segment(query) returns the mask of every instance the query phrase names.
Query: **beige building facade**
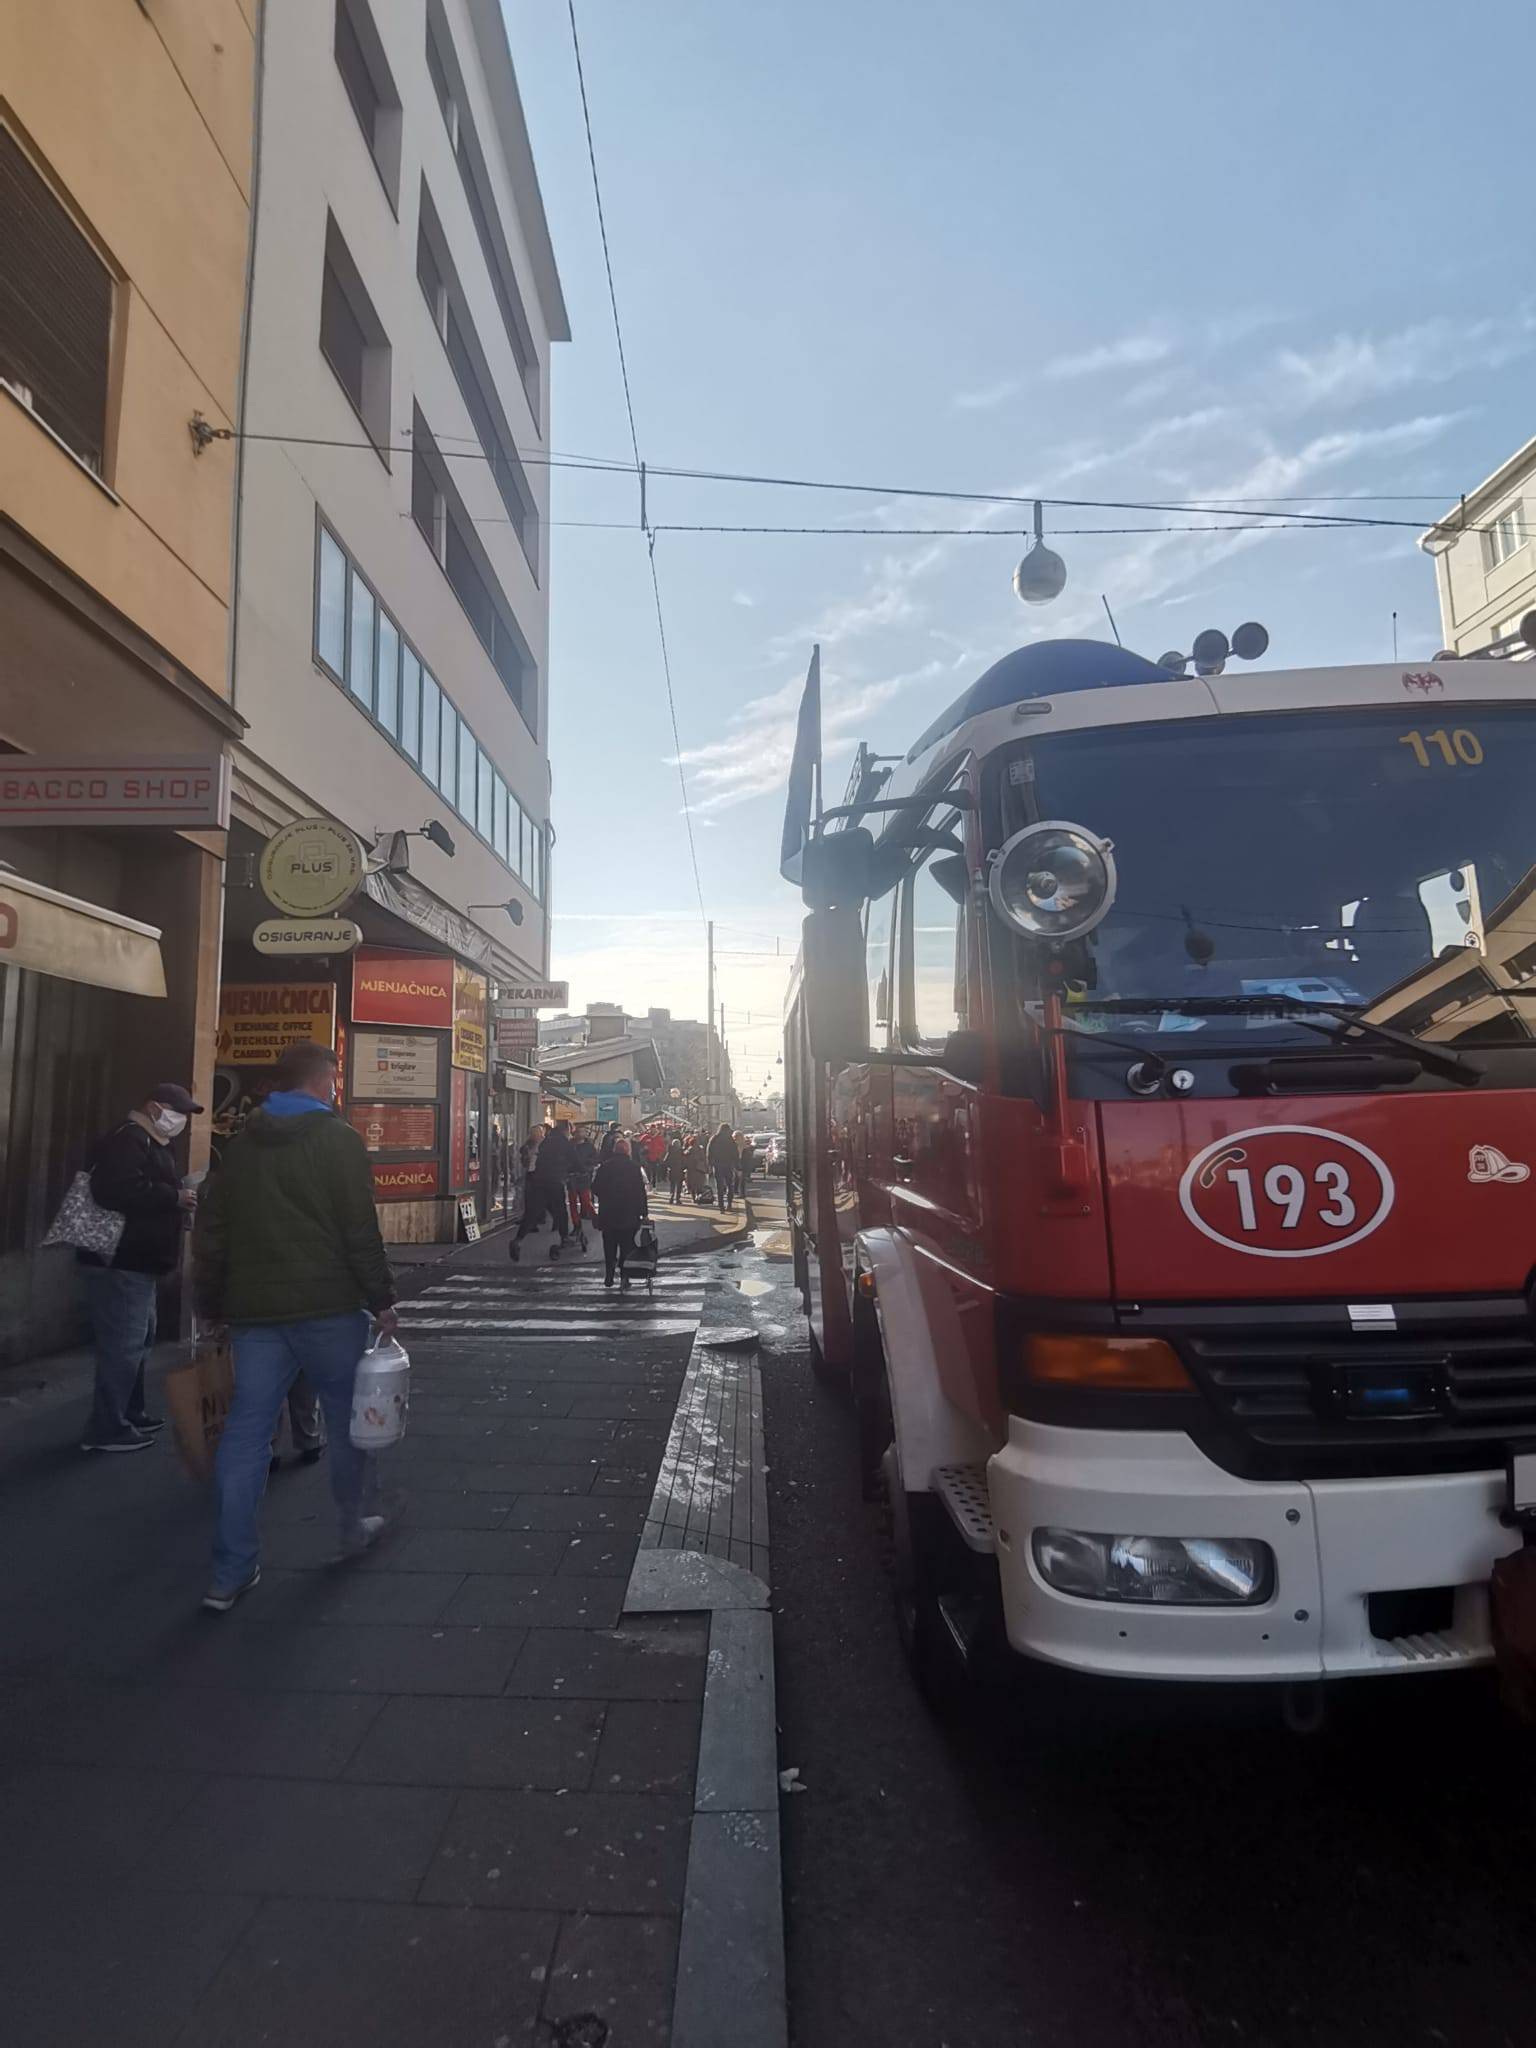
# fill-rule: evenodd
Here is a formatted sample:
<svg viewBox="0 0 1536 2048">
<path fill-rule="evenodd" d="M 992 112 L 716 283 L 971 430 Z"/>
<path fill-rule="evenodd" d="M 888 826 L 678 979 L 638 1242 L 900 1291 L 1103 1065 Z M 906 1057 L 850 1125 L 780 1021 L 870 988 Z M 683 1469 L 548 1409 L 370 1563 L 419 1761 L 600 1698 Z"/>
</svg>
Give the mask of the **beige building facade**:
<svg viewBox="0 0 1536 2048">
<path fill-rule="evenodd" d="M 1520 637 L 1521 621 L 1536 608 L 1536 441 L 1527 442 L 1422 537 L 1420 544 L 1434 560 L 1441 619 L 1442 646 L 1453 656 L 1469 656 L 1493 650 L 1510 658 L 1526 658 L 1532 650 Z"/>
<path fill-rule="evenodd" d="M 79 1332 L 70 1257 L 38 1246 L 65 1185 L 93 1138 L 162 1077 L 212 1086 L 229 751 L 241 727 L 227 690 L 235 448 L 193 433 L 195 420 L 228 430 L 238 414 L 252 173 L 255 0 L 155 0 L 107 6 L 0 0 L 0 1120 L 0 1362 L 54 1348 Z M 207 1123 L 194 1121 L 182 1166 L 207 1163 Z"/>
<path fill-rule="evenodd" d="M 533 1083 L 495 1055 L 497 991 L 546 974 L 552 843 L 548 740 L 548 447 L 552 348 L 569 330 L 499 0 L 266 0 L 260 24 L 259 178 L 238 486 L 238 596 L 234 624 L 234 706 L 248 726 L 236 749 L 223 976 L 236 989 L 274 981 L 331 984 L 348 1113 L 373 1149 L 384 1230 L 391 1239 L 442 1240 L 463 1227 L 463 1204 L 488 1215 L 507 1147 L 526 1126 Z M 359 967 L 347 956 L 273 960 L 252 949 L 254 928 L 272 912 L 255 879 L 262 847 L 278 830 L 309 817 L 345 826 L 365 848 L 369 873 L 347 916 L 360 924 L 369 955 L 406 964 L 370 982 L 366 1016 L 354 1005 Z M 402 998 L 392 1016 L 378 988 L 456 972 L 487 1008 L 475 1065 L 468 1036 Z M 376 1100 L 377 1026 L 416 1034 L 411 1099 Z M 267 1073 L 237 1058 L 227 1037 L 218 1077 L 221 1128 L 234 1127 L 261 1094 Z M 357 1025 L 368 1026 L 367 1059 L 353 1058 Z"/>
</svg>

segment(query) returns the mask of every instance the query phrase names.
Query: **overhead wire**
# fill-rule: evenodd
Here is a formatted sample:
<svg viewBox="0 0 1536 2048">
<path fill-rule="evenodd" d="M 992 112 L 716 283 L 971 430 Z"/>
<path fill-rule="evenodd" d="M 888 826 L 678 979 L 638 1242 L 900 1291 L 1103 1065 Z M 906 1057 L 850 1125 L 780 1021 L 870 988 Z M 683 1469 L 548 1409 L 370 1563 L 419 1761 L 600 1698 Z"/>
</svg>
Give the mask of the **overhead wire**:
<svg viewBox="0 0 1536 2048">
<path fill-rule="evenodd" d="M 663 672 L 687 837 L 701 920 L 707 920 L 691 806 L 677 716 L 675 694 L 655 552 L 656 537 L 645 525 L 645 465 L 642 461 L 605 216 L 574 0 L 568 0 L 568 12 L 589 162 L 635 470 L 641 486 L 641 525 L 646 534 L 647 558 L 653 594 Z"/>
<path fill-rule="evenodd" d="M 757 488 L 781 488 L 983 504 L 1014 504 L 1071 510 L 1224 515 L 1233 510 L 1246 510 L 1255 527 L 1268 524 L 1317 527 L 1325 530 L 1378 529 L 1424 530 L 1425 520 L 1262 508 L 1313 504 L 1444 503 L 1454 492 L 1411 494 L 1298 494 L 1260 498 L 1216 497 L 1190 501 L 1066 497 L 1047 492 L 997 492 L 782 476 L 744 471 L 710 470 L 643 463 L 637 452 L 632 460 L 564 454 L 519 448 L 514 451 L 527 463 L 593 474 L 729 484 Z M 655 522 L 646 519 L 641 528 L 648 533 L 728 532 L 913 536 L 950 535 L 1005 536 L 1026 531 L 1022 528 L 916 528 L 757 524 Z M 411 445 L 227 428 L 209 428 L 207 437 L 405 455 L 414 453 Z M 1047 528 L 1061 534 L 1212 530 L 1202 526 L 1162 525 L 1136 528 Z M 1430 525 L 1451 534 L 1491 532 L 1493 528 L 1452 516 Z M 446 460 L 493 461 L 482 448 L 438 448 Z M 632 521 L 552 522 L 631 530 Z M 476 524 L 512 524 L 510 520 L 476 517 Z M 628 374 L 623 366 L 627 407 L 629 402 Z"/>
</svg>

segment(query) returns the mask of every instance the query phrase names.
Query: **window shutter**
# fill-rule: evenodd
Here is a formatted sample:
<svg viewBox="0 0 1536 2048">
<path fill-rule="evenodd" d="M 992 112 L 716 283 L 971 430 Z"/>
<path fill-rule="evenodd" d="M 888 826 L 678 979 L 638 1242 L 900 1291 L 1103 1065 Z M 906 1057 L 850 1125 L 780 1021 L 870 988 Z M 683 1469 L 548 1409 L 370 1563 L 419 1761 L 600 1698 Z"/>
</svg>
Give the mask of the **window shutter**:
<svg viewBox="0 0 1536 2048">
<path fill-rule="evenodd" d="M 98 474 L 104 465 L 114 279 L 8 129 L 0 127 L 0 377 L 27 390 L 35 413 Z"/>
</svg>

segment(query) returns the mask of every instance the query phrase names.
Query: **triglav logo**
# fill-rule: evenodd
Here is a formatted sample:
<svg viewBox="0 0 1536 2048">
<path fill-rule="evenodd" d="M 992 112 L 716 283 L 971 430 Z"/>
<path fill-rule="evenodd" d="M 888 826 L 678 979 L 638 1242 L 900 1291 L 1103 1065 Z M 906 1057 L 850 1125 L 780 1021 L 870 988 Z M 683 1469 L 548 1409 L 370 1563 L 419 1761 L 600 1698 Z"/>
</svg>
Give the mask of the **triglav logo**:
<svg viewBox="0 0 1536 2048">
<path fill-rule="evenodd" d="M 1528 1164 L 1511 1161 L 1497 1147 L 1477 1143 L 1470 1148 L 1467 1179 L 1474 1184 L 1500 1183 L 1505 1184 L 1519 1184 L 1529 1179 L 1531 1170 Z"/>
</svg>

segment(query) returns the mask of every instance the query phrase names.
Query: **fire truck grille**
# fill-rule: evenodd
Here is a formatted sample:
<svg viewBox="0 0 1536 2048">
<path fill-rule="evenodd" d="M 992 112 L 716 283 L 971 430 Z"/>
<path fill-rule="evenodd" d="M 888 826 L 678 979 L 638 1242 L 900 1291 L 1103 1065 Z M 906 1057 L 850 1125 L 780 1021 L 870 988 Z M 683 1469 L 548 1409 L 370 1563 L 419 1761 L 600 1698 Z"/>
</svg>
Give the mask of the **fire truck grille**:
<svg viewBox="0 0 1536 2048">
<path fill-rule="evenodd" d="M 1512 1437 L 1536 1434 L 1536 1332 L 1524 1297 L 1381 1304 L 1367 1314 L 1338 1303 L 1144 1310 L 1136 1323 L 1174 1340 L 1227 1434 L 1274 1452 L 1319 1454 L 1323 1467 L 1358 1452 L 1400 1449 L 1409 1463 L 1427 1462 L 1502 1462 L 1495 1446 Z"/>
</svg>

